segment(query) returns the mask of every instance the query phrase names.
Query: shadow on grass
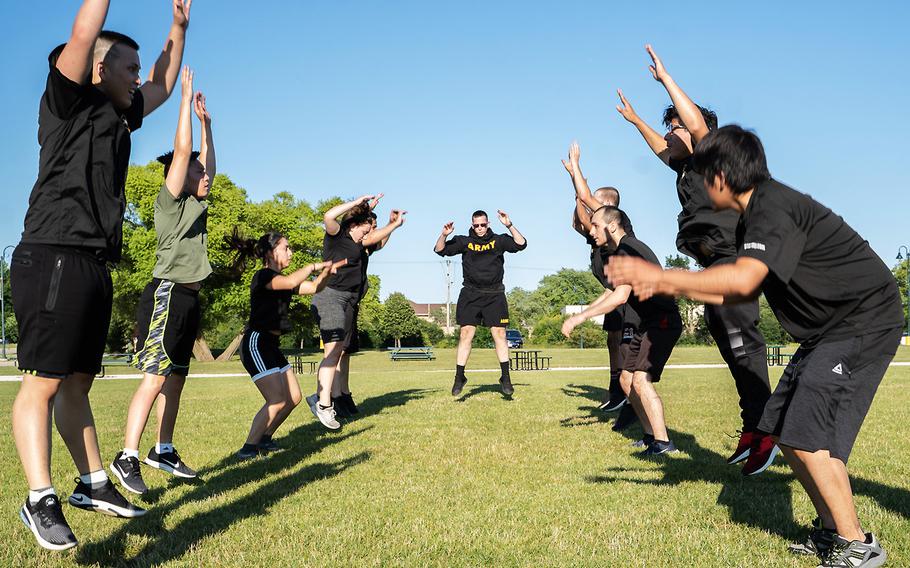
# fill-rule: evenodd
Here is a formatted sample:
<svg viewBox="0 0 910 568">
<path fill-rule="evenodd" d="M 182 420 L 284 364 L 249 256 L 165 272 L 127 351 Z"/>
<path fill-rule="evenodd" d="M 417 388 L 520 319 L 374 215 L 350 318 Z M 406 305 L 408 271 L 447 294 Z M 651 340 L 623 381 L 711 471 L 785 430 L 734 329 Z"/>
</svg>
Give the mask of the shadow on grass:
<svg viewBox="0 0 910 568">
<path fill-rule="evenodd" d="M 579 406 L 579 411 L 587 411 L 587 415 L 569 417 L 560 420 L 560 426 L 568 428 L 590 425 L 607 422 L 614 420 L 619 416 L 619 410 L 608 413 L 600 409 L 599 405 L 610 398 L 609 389 L 588 385 L 568 384 L 560 390 L 568 397 L 577 397 L 593 401 L 596 405 L 587 405 Z"/>
<path fill-rule="evenodd" d="M 879 506 L 905 518 L 910 520 L 910 490 L 903 488 L 890 486 L 874 481 L 863 478 L 851 477 L 851 484 L 855 495 L 863 495 L 872 498 L 877 502 Z"/>
<path fill-rule="evenodd" d="M 512 401 L 514 396 L 502 394 L 498 381 L 494 384 L 485 384 L 475 386 L 455 400 L 461 404 L 470 398 L 487 392 L 500 394 L 503 400 L 508 401 Z M 515 388 L 530 386 L 525 383 L 512 383 Z"/>
<path fill-rule="evenodd" d="M 197 481 L 194 487 L 174 502 L 151 508 L 145 516 L 126 521 L 119 529 L 102 541 L 81 546 L 76 557 L 77 563 L 107 566 L 152 566 L 178 559 L 204 539 L 227 530 L 233 524 L 248 518 L 267 515 L 271 507 L 311 482 L 335 476 L 347 469 L 367 461 L 371 455 L 367 452 L 333 463 L 316 463 L 296 469 L 300 462 L 330 446 L 370 430 L 370 426 L 339 433 L 327 432 L 317 421 L 296 428 L 280 441 L 286 449 L 263 458 L 239 462 L 232 453 L 211 467 L 200 469 L 200 477 L 205 476 L 205 482 Z M 173 527 L 166 527 L 166 519 L 181 508 L 196 502 L 216 498 L 273 476 L 278 476 L 249 494 L 221 506 L 190 516 Z M 365 400 L 362 406 L 365 411 L 378 412 L 383 409 L 403 405 L 426 392 L 419 389 L 410 389 L 386 394 Z M 129 535 L 141 535 L 151 540 L 132 559 L 125 558 Z"/>
</svg>

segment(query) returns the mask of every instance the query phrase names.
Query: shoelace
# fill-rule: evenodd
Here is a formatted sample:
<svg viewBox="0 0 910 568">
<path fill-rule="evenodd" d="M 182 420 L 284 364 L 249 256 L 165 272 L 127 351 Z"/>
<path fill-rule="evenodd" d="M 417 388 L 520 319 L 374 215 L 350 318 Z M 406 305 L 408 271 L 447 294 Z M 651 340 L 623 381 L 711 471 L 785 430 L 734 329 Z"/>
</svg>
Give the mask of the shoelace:
<svg viewBox="0 0 910 568">
<path fill-rule="evenodd" d="M 127 474 L 132 474 L 136 473 L 140 471 L 140 466 L 139 462 L 137 458 L 131 456 L 126 458 L 126 467 L 123 468 Z"/>
<path fill-rule="evenodd" d="M 40 524 L 43 528 L 47 529 L 57 524 L 61 524 L 63 521 L 62 512 L 58 501 L 57 506 L 47 506 L 38 508 L 36 512 Z"/>
</svg>

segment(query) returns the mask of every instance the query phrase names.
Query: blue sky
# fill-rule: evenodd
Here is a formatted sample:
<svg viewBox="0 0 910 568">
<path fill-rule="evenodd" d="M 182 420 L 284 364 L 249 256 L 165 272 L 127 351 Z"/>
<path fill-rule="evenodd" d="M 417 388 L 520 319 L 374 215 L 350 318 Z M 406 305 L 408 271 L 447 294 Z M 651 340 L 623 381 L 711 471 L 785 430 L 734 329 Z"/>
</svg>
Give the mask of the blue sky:
<svg viewBox="0 0 910 568">
<path fill-rule="evenodd" d="M 732 2 L 671 3 L 537 2 L 324 2 L 195 0 L 185 61 L 192 65 L 213 114 L 220 169 L 259 201 L 283 190 L 314 203 L 327 196 L 385 192 L 383 213 L 393 206 L 409 210 L 408 221 L 370 266 L 382 279 L 382 295 L 399 290 L 418 302 L 444 301 L 443 265 L 431 249 L 443 223 L 453 219 L 459 232 L 466 231 L 471 210 L 504 208 L 527 237 L 529 249 L 507 259 L 506 285 L 533 289 L 541 277 L 562 267 L 587 268 L 588 250 L 569 226 L 573 192 L 560 161 L 573 138 L 581 142 L 583 170 L 592 185 L 616 185 L 638 234 L 661 257 L 674 253 L 677 204 L 673 174 L 652 156 L 635 130 L 614 109 L 619 86 L 642 116 L 656 126 L 668 97 L 648 73 L 644 43 L 652 43 L 674 77 L 696 101 L 716 109 L 721 123 L 735 122 L 755 130 L 764 142 L 772 175 L 830 206 L 864 236 L 891 267 L 899 245 L 910 243 L 908 181 L 900 165 L 906 154 L 905 112 L 910 105 L 908 3 Z M 37 107 L 46 76 L 45 54 L 66 38 L 80 1 L 35 0 L 4 4 L 0 96 L 5 116 L 0 155 L 6 198 L 0 226 L 0 246 L 18 242 L 28 197 L 37 172 Z M 169 2 L 113 1 L 107 26 L 137 38 L 145 66 L 150 67 L 170 24 Z M 133 136 L 133 163 L 146 163 L 172 143 L 177 114 L 175 96 Z"/>
</svg>

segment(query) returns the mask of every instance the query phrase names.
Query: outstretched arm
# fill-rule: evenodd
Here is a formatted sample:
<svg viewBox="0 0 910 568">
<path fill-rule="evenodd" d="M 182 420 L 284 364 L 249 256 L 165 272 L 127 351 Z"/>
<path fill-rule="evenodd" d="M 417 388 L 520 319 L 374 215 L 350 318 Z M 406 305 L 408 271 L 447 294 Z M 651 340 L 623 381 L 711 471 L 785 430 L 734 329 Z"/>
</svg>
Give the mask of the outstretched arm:
<svg viewBox="0 0 910 568">
<path fill-rule="evenodd" d="M 708 134 L 708 127 L 700 110 L 675 82 L 663 65 L 661 60 L 650 45 L 645 46 L 652 60 L 652 64 L 649 69 L 653 77 L 664 86 L 671 98 L 673 104 L 679 114 L 680 122 L 684 125 L 691 135 L 695 144 Z"/>
<path fill-rule="evenodd" d="M 356 199 L 336 206 L 329 209 L 324 215 L 324 222 L 327 234 L 334 236 L 340 231 L 341 227 L 337 220 L 341 216 L 362 203 L 366 203 L 373 199 L 373 195 L 365 195 Z"/>
<path fill-rule="evenodd" d="M 434 252 L 438 253 L 442 253 L 446 247 L 446 238 L 454 232 L 454 222 L 449 222 L 444 225 L 441 233 L 436 242 L 434 248 Z"/>
<path fill-rule="evenodd" d="M 581 171 L 580 164 L 580 148 L 577 141 L 573 141 L 569 149 L 568 160 L 561 161 L 571 177 L 576 194 L 576 199 L 581 200 L 584 205 L 593 211 L 601 207 L 601 205 L 594 197 Z"/>
<path fill-rule="evenodd" d="M 617 92 L 621 101 L 621 105 L 616 106 L 617 111 L 629 122 L 635 126 L 651 149 L 660 160 L 667 164 L 669 163 L 669 151 L 667 142 L 663 136 L 652 128 L 639 117 L 629 102 L 624 96 L 620 88 Z"/>
<path fill-rule="evenodd" d="M 182 75 L 182 94 L 178 124 L 174 145 L 174 151 L 166 180 L 167 189 L 175 199 L 179 198 L 183 191 L 187 175 L 192 148 L 192 123 L 193 83 L 194 73 L 189 67 L 184 67 Z"/>
<path fill-rule="evenodd" d="M 392 210 L 388 224 L 383 228 L 372 231 L 364 237 L 361 243 L 364 247 L 372 246 L 378 244 L 380 248 L 385 245 L 392 233 L 403 224 L 405 220 L 404 216 L 408 211 Z"/>
<path fill-rule="evenodd" d="M 575 203 L 575 207 L 573 211 L 573 228 L 584 237 L 588 238 L 591 227 L 591 214 L 580 199 L 576 198 Z"/>
<path fill-rule="evenodd" d="M 607 289 L 599 298 L 580 313 L 567 318 L 562 327 L 562 333 L 568 338 L 576 326 L 593 317 L 611 312 L 621 305 L 627 302 L 633 288 L 628 285 L 617 286 L 614 290 Z"/>
<path fill-rule="evenodd" d="M 200 121 L 201 129 L 201 142 L 199 159 L 204 166 L 209 179 L 213 180 L 216 174 L 216 159 L 211 126 L 212 119 L 207 109 L 205 96 L 200 92 L 196 92 L 194 99 L 194 109 L 197 117 Z"/>
<path fill-rule="evenodd" d="M 186 32 L 189 22 L 192 0 L 173 0 L 173 21 L 164 48 L 150 71 L 148 80 L 140 88 L 144 101 L 144 116 L 148 115 L 164 103 L 170 96 L 176 84 L 183 57 Z"/>
<path fill-rule="evenodd" d="M 313 281 L 307 280 L 298 285 L 298 295 L 312 295 L 324 289 L 327 284 L 329 276 L 336 273 L 339 268 L 347 263 L 347 258 L 333 264 L 330 260 L 319 265 L 321 271 Z"/>
<path fill-rule="evenodd" d="M 509 230 L 515 244 L 519 247 L 524 247 L 526 244 L 526 240 L 514 225 L 507 214 L 501 210 L 497 211 L 500 222 Z"/>
<path fill-rule="evenodd" d="M 92 54 L 95 42 L 103 27 L 109 7 L 109 0 L 85 0 L 79 10 L 75 19 L 69 40 L 57 59 L 56 68 L 66 77 L 77 84 L 84 85 L 88 79 L 92 61 Z"/>
</svg>

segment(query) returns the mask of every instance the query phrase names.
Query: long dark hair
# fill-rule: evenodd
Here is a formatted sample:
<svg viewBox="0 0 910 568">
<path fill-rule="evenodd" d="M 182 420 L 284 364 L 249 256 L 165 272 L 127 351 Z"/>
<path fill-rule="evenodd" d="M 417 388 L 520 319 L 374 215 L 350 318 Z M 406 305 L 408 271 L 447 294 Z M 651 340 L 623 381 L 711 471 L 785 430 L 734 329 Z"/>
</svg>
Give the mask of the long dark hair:
<svg viewBox="0 0 910 568">
<path fill-rule="evenodd" d="M 229 250 L 234 251 L 236 254 L 230 270 L 238 276 L 244 272 L 247 266 L 248 259 L 253 258 L 257 258 L 264 262 L 266 261 L 268 255 L 278 244 L 285 237 L 282 233 L 275 231 L 270 231 L 261 236 L 258 240 L 244 238 L 241 234 L 239 230 L 235 227 L 231 235 L 224 238 Z"/>
<path fill-rule="evenodd" d="M 344 231 L 350 230 L 352 226 L 360 225 L 368 223 L 372 224 L 373 213 L 368 203 L 361 203 L 353 208 L 342 218 L 341 225 L 341 229 Z"/>
</svg>

